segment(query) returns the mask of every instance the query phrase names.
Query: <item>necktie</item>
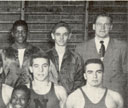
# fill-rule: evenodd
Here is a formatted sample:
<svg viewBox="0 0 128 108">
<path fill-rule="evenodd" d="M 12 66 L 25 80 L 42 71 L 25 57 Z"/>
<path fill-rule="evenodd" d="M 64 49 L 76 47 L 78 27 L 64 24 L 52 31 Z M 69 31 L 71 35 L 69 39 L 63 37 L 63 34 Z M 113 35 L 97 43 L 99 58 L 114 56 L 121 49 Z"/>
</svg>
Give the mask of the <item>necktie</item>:
<svg viewBox="0 0 128 108">
<path fill-rule="evenodd" d="M 105 50 L 104 41 L 100 41 L 101 47 L 99 52 L 101 57 L 104 57 L 105 53 Z"/>
</svg>

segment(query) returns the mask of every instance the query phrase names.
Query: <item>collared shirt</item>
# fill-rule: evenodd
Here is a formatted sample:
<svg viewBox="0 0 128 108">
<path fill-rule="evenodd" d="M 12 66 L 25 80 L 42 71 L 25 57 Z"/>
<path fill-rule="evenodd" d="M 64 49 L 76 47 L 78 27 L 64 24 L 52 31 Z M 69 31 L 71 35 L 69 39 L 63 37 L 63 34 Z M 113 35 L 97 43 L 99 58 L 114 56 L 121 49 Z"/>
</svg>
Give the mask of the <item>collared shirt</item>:
<svg viewBox="0 0 128 108">
<path fill-rule="evenodd" d="M 69 94 L 79 87 L 83 85 L 85 82 L 83 75 L 84 70 L 84 66 L 83 66 L 84 64 L 82 58 L 76 53 L 72 51 L 67 48 L 66 47 L 65 53 L 63 57 L 61 67 L 59 72 L 59 57 L 55 48 L 55 47 L 53 48 L 48 51 L 47 52 L 47 53 L 49 56 L 51 60 L 55 66 L 58 74 L 58 83 L 62 85 L 67 91 L 68 95 Z"/>
<path fill-rule="evenodd" d="M 100 41 L 104 41 L 105 51 L 107 50 L 108 42 L 109 44 L 110 37 L 107 37 L 103 39 L 99 38 L 98 38 L 96 35 L 95 40 L 96 47 L 98 54 L 101 47 L 101 45 Z"/>
</svg>

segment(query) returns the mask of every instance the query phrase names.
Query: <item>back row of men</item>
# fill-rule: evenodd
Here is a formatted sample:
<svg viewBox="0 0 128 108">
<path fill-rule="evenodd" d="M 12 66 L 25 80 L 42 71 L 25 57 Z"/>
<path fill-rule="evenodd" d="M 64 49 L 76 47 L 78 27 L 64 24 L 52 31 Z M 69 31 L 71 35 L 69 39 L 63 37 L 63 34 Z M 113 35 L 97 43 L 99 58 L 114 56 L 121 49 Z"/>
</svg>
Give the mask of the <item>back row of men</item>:
<svg viewBox="0 0 128 108">
<path fill-rule="evenodd" d="M 2 50 L 2 54 L 1 73 L 1 79 L 3 84 L 1 84 L 1 91 L 0 96 L 2 100 L 0 102 L 2 108 L 4 108 L 4 104 L 8 103 L 11 97 L 11 101 L 8 107 L 19 108 L 27 108 L 29 101 L 29 96 L 31 90 L 31 100 L 29 104 L 31 108 L 63 108 L 66 102 L 67 108 L 104 108 L 108 107 L 113 108 L 123 108 L 123 98 L 126 102 L 127 78 L 127 45 L 124 41 L 120 41 L 116 39 L 110 37 L 109 33 L 112 29 L 112 19 L 107 13 L 102 13 L 97 16 L 93 25 L 93 30 L 95 30 L 95 38 L 79 45 L 76 49 L 76 52 L 71 51 L 67 46 L 67 42 L 71 37 L 71 30 L 68 24 L 64 22 L 60 22 L 55 25 L 52 30 L 51 35 L 53 40 L 55 40 L 55 47 L 54 47 L 46 52 L 43 51 L 39 48 L 27 43 L 28 29 L 27 23 L 25 21 L 21 20 L 16 21 L 13 25 L 11 35 L 14 42 L 11 46 Z M 11 87 L 14 87 L 14 89 L 10 97 L 11 91 Z M 27 85 L 28 88 L 32 88 L 29 90 L 24 85 Z M 3 92 L 8 91 L 8 94 Z M 68 99 L 66 98 L 69 94 Z M 27 99 L 25 98 L 27 94 Z"/>
</svg>

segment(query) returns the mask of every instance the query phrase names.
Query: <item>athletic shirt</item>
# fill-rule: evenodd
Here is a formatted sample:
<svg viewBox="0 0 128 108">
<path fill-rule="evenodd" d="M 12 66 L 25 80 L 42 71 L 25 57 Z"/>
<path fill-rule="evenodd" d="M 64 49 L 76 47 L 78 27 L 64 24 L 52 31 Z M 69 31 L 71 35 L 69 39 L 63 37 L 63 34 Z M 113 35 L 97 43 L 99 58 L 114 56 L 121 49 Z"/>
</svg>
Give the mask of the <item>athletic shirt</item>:
<svg viewBox="0 0 128 108">
<path fill-rule="evenodd" d="M 59 101 L 55 93 L 54 84 L 52 83 L 50 91 L 46 94 L 44 95 L 40 95 L 35 93 L 33 89 L 32 91 L 32 85 L 31 87 L 32 83 L 30 86 L 31 90 L 31 99 L 30 103 L 29 108 L 60 108 L 59 103 Z"/>
<path fill-rule="evenodd" d="M 6 106 L 3 100 L 2 95 L 2 85 L 0 83 L 0 108 L 6 108 Z"/>
<path fill-rule="evenodd" d="M 83 107 L 86 108 L 107 108 L 105 103 L 105 99 L 107 92 L 107 88 L 105 91 L 104 95 L 99 102 L 95 104 L 96 103 L 92 103 L 82 89 L 81 87 L 80 89 L 83 95 L 85 100 L 85 104 L 87 104 Z"/>
</svg>

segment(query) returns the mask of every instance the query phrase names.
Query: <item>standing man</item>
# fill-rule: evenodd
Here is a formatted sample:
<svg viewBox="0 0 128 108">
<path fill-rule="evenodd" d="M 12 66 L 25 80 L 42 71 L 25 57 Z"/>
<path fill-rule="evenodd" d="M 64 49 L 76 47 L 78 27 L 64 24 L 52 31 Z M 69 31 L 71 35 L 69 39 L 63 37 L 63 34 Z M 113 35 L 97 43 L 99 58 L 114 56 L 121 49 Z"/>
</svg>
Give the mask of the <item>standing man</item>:
<svg viewBox="0 0 128 108">
<path fill-rule="evenodd" d="M 60 22 L 56 24 L 52 30 L 51 37 L 52 35 L 52 38 L 55 42 L 55 47 L 54 47 L 47 52 L 51 60 L 55 66 L 57 71 L 58 77 L 58 83 L 62 85 L 66 89 L 68 94 L 69 94 L 74 91 L 74 90 L 82 85 L 83 85 L 84 81 L 83 75 L 82 75 L 84 70 L 83 66 L 83 62 L 80 56 L 76 53 L 72 51 L 67 47 L 67 43 L 68 41 L 71 37 L 71 30 L 68 24 L 64 22 Z"/>
<path fill-rule="evenodd" d="M 113 25 L 112 24 L 112 19 L 109 15 L 105 13 L 101 13 L 96 17 L 95 22 L 93 25 L 93 30 L 95 30 L 95 37 L 92 39 L 84 43 L 76 48 L 76 51 L 80 53 L 84 60 L 85 62 L 87 59 L 94 58 L 98 58 L 102 60 L 104 64 L 104 76 L 103 85 L 110 89 L 114 90 L 122 94 L 123 96 L 125 93 L 124 91 L 126 86 L 127 66 L 127 47 L 126 42 L 111 38 L 109 33 L 112 29 Z"/>
<path fill-rule="evenodd" d="M 11 35 L 12 33 L 12 40 L 14 40 L 14 43 L 10 46 L 4 49 L 2 53 L 3 64 L 3 68 L 5 76 L 5 83 L 9 85 L 14 87 L 15 86 L 20 84 L 24 84 L 30 82 L 31 78 L 30 74 L 29 73 L 29 62 L 30 56 L 34 53 L 35 53 L 40 50 L 40 49 L 32 45 L 27 42 L 28 32 L 28 27 L 27 23 L 23 20 L 17 20 L 13 25 Z"/>
<path fill-rule="evenodd" d="M 85 69 L 84 78 L 87 80 L 86 85 L 78 89 L 71 94 L 69 96 L 66 103 L 67 108 L 123 108 L 123 99 L 121 95 L 119 93 L 112 90 L 108 89 L 107 88 L 103 86 L 104 66 L 101 60 L 99 59 L 90 59 L 86 61 L 85 65 Z"/>
<path fill-rule="evenodd" d="M 50 60 L 47 54 L 44 53 L 40 51 L 41 52 L 38 52 L 31 57 L 31 61 L 30 62 L 31 64 L 30 69 L 33 75 L 33 81 L 30 83 L 26 85 L 31 89 L 31 100 L 29 108 L 64 108 L 66 101 L 67 97 L 66 90 L 61 86 L 54 83 L 49 79 L 50 75 L 49 67 L 50 65 Z"/>
</svg>

